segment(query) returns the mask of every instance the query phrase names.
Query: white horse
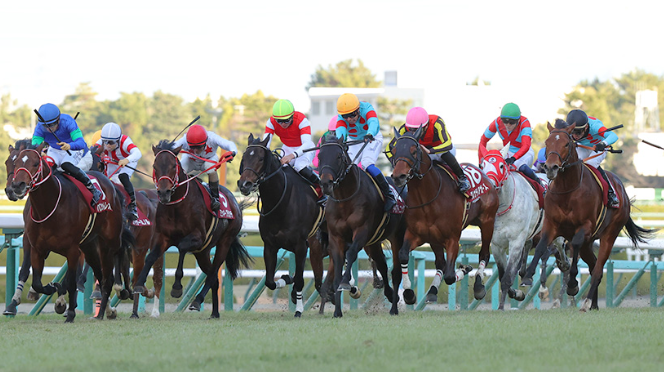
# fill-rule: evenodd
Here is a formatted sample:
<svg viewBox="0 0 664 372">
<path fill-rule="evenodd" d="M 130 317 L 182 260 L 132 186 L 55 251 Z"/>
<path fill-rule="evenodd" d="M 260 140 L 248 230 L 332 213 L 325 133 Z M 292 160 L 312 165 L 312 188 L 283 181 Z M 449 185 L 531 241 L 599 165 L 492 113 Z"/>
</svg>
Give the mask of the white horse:
<svg viewBox="0 0 664 372">
<path fill-rule="evenodd" d="M 504 161 L 509 145 L 500 151 L 494 150 L 482 153 L 482 158 L 480 167 L 498 190 L 500 203 L 495 221 L 492 243 L 492 252 L 498 267 L 501 286 L 501 294 L 498 308 L 503 311 L 506 295 L 521 302 L 526 297 L 521 289 L 513 289 L 512 285 L 521 265 L 521 259 L 527 257 L 528 251 L 532 244 L 532 239 L 541 231 L 544 214 L 544 210 L 539 208 L 538 195 L 524 176 L 517 172 L 513 172 Z M 547 290 L 544 286 L 540 291 Z M 563 249 L 559 246 L 559 252 Z"/>
</svg>

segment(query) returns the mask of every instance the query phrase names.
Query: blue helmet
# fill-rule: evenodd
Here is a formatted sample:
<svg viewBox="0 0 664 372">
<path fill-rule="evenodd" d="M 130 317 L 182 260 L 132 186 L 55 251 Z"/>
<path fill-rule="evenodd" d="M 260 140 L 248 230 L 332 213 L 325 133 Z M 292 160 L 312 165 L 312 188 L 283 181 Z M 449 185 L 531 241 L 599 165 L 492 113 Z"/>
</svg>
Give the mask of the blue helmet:
<svg viewBox="0 0 664 372">
<path fill-rule="evenodd" d="M 59 108 L 55 105 L 50 103 L 48 103 L 41 106 L 38 111 L 40 116 L 38 120 L 40 124 L 45 125 L 51 125 L 57 123 L 60 117 L 60 112 Z"/>
<path fill-rule="evenodd" d="M 546 162 L 546 148 L 544 147 L 540 149 L 538 153 L 537 160 L 538 162 L 542 163 Z"/>
</svg>

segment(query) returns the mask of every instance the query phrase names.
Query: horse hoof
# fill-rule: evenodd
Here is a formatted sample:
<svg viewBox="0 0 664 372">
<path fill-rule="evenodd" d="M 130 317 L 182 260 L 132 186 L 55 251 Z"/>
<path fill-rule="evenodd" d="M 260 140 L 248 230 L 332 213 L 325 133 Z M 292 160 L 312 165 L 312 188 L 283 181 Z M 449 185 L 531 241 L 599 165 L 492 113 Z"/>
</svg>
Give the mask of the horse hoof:
<svg viewBox="0 0 664 372">
<path fill-rule="evenodd" d="M 218 313 L 212 313 L 210 317 L 210 319 L 218 319 L 220 318 L 220 314 Z"/>
<path fill-rule="evenodd" d="M 139 318 L 138 314 L 134 313 L 132 313 L 132 316 L 131 314 L 130 319 L 139 319 Z"/>
<path fill-rule="evenodd" d="M 518 301 L 523 301 L 525 299 L 525 295 L 523 291 L 519 290 L 517 290 L 514 299 L 516 299 Z"/>
<path fill-rule="evenodd" d="M 349 283 L 340 283 L 338 287 L 337 291 L 350 291 L 351 289 L 351 287 Z"/>
<path fill-rule="evenodd" d="M 119 296 L 121 300 L 126 300 L 130 298 L 130 291 L 126 289 L 122 289 Z"/>
<path fill-rule="evenodd" d="M 474 297 L 476 300 L 480 300 L 484 298 L 486 295 L 486 289 L 484 285 L 480 276 L 476 276 L 476 278 L 474 286 Z"/>
<path fill-rule="evenodd" d="M 557 309 L 561 307 L 560 301 L 557 299 L 555 300 L 554 301 L 552 305 L 552 309 Z"/>
<path fill-rule="evenodd" d="M 17 302 L 14 300 L 11 301 L 11 302 L 6 308 L 3 313 L 3 315 L 16 315 L 17 313 Z"/>
<path fill-rule="evenodd" d="M 334 318 L 339 318 L 343 317 L 343 315 L 341 311 L 337 312 L 336 309 L 334 313 Z"/>
<path fill-rule="evenodd" d="M 390 311 L 390 315 L 399 315 L 398 309 L 396 308 L 391 308 Z"/>
<path fill-rule="evenodd" d="M 413 290 L 411 289 L 405 289 L 403 293 L 404 302 L 408 305 L 414 305 L 416 302 L 416 296 Z"/>
<path fill-rule="evenodd" d="M 520 286 L 524 287 L 528 286 L 532 286 L 533 282 L 532 278 L 522 278 Z"/>
<path fill-rule="evenodd" d="M 381 278 L 375 277 L 373 281 L 373 287 L 376 289 L 382 289 L 384 285 L 384 284 L 383 280 Z"/>
<path fill-rule="evenodd" d="M 437 303 L 437 295 L 433 294 L 427 294 L 426 299 L 426 303 L 429 304 Z"/>
<path fill-rule="evenodd" d="M 544 300 L 549 297 L 549 292 L 548 288 L 544 287 L 540 287 L 540 290 L 538 294 L 540 299 Z"/>
<path fill-rule="evenodd" d="M 133 290 L 133 294 L 136 295 L 142 295 L 144 293 L 145 289 L 145 287 L 141 286 L 135 286 Z"/>
<path fill-rule="evenodd" d="M 350 293 L 350 297 L 354 299 L 359 299 L 361 296 L 361 292 L 359 288 L 354 286 L 354 287 L 351 288 Z"/>
<path fill-rule="evenodd" d="M 191 311 L 200 311 L 201 309 L 201 304 L 199 302 L 195 301 L 190 304 L 189 309 Z"/>
<path fill-rule="evenodd" d="M 146 298 L 150 298 L 150 299 L 154 298 L 155 294 L 156 293 L 154 289 L 149 289 L 146 294 L 145 296 Z"/>
<path fill-rule="evenodd" d="M 182 288 L 176 289 L 177 288 L 172 288 L 171 292 L 171 296 L 174 298 L 179 298 L 182 296 L 183 292 Z"/>
<path fill-rule="evenodd" d="M 294 315 L 295 318 L 300 318 L 302 314 L 300 311 L 296 311 Z"/>
<path fill-rule="evenodd" d="M 59 304 L 56 302 L 54 306 L 54 309 L 57 314 L 64 314 L 65 311 L 67 307 L 66 303 L 60 304 Z"/>
<path fill-rule="evenodd" d="M 567 295 L 571 296 L 575 296 L 578 294 L 579 290 L 579 286 L 577 284 L 576 286 L 572 288 L 573 287 L 568 287 L 567 290 Z"/>
<path fill-rule="evenodd" d="M 591 300 L 587 299 L 585 299 L 581 307 L 580 308 L 580 312 L 584 312 L 584 313 L 590 310 L 591 310 Z"/>
<path fill-rule="evenodd" d="M 100 291 L 93 291 L 90 298 L 93 299 L 97 300 L 102 298 L 101 293 Z"/>
<path fill-rule="evenodd" d="M 31 300 L 35 301 L 39 300 L 39 294 L 31 288 L 28 293 L 27 296 L 28 299 Z"/>
<path fill-rule="evenodd" d="M 111 309 L 106 316 L 108 318 L 106 319 L 112 320 L 117 318 L 117 310 L 115 309 Z"/>
</svg>

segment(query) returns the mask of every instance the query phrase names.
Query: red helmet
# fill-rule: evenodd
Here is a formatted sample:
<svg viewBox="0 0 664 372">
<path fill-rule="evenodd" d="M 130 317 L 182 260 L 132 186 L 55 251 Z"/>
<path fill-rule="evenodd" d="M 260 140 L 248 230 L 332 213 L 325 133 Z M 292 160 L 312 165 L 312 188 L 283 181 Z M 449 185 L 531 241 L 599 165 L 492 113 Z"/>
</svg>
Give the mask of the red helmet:
<svg viewBox="0 0 664 372">
<path fill-rule="evenodd" d="M 208 136 L 207 135 L 207 131 L 200 125 L 192 125 L 187 132 L 187 142 L 190 147 L 196 147 L 205 145 L 207 141 Z"/>
</svg>

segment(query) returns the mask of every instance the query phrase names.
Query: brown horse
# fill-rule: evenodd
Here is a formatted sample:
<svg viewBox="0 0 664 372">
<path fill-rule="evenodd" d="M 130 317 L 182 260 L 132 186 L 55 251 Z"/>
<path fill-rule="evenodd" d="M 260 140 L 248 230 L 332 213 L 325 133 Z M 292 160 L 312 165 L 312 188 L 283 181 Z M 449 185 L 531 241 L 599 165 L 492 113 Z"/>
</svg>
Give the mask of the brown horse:
<svg viewBox="0 0 664 372">
<path fill-rule="evenodd" d="M 149 250 L 152 246 L 155 229 L 156 216 L 156 212 L 158 201 L 157 192 L 153 189 L 135 189 L 135 196 L 138 209 L 147 217 L 151 224 L 145 225 L 129 223 L 129 229 L 132 233 L 135 239 L 131 252 L 134 271 L 133 277 L 131 281 L 134 288 L 138 279 L 138 275 L 142 270 L 145 264 L 145 258 Z M 159 317 L 159 298 L 163 284 L 163 276 L 164 258 L 163 256 L 155 262 L 153 276 L 154 289 L 149 290 L 145 288 L 142 295 L 148 298 L 155 298 L 151 316 L 154 317 Z M 93 169 L 98 170 L 108 176 L 106 164 L 108 160 L 100 158 L 100 153 L 102 149 L 92 145 L 91 149 L 93 160 Z M 138 314 L 139 294 L 134 294 L 134 305 L 131 318 L 138 318 Z M 125 265 L 122 269 L 124 275 L 129 277 L 129 265 Z M 123 189 L 123 186 L 113 178 L 111 179 L 118 188 Z"/>
<path fill-rule="evenodd" d="M 525 277 L 531 280 L 536 268 L 537 262 L 553 239 L 562 236 L 571 243 L 572 263 L 567 291 L 568 295 L 575 296 L 579 290 L 577 278 L 578 270 L 577 266 L 579 255 L 587 263 L 591 274 L 591 286 L 581 308 L 583 312 L 598 308 L 597 290 L 603 275 L 603 268 L 611 252 L 614 243 L 620 232 L 624 228 L 635 247 L 640 243 L 652 237 L 654 231 L 642 228 L 634 223 L 630 216 L 631 203 L 619 178 L 610 172 L 606 172 L 615 189 L 620 204 L 619 208 L 607 208 L 603 202 L 602 189 L 595 179 L 594 174 L 578 157 L 576 149 L 577 145 L 571 135 L 574 126 L 557 125 L 555 128 L 548 124 L 550 134 L 545 143 L 547 151 L 544 167 L 548 178 L 552 180 L 545 198 L 545 214 L 541 239 L 537 245 L 533 259 L 528 267 Z M 600 239 L 600 248 L 596 258 L 592 248 L 595 239 Z"/>
<path fill-rule="evenodd" d="M 477 200 L 472 202 L 458 192 L 457 183 L 445 169 L 433 163 L 428 154 L 418 142 L 423 132 L 420 128 L 414 133 L 408 132 L 403 135 L 396 133 L 397 140 L 393 149 L 394 169 L 392 176 L 397 186 L 409 185 L 409 191 L 406 201 L 406 213 L 407 229 L 404 242 L 398 255 L 403 271 L 407 272 L 408 257 L 410 251 L 425 243 L 429 243 L 435 255 L 435 262 L 437 273 L 426 297 L 427 302 L 437 302 L 438 287 L 443 277 L 447 285 L 451 285 L 468 273 L 470 267 L 465 267 L 456 272 L 454 267 L 459 251 L 459 241 L 463 229 L 469 225 L 478 226 L 481 230 L 481 249 L 479 255 L 479 267 L 474 286 L 474 295 L 476 299 L 482 299 L 486 293 L 482 280 L 483 270 L 490 257 L 490 245 L 493 234 L 495 218 L 499 204 L 498 194 L 487 177 L 477 168 L 468 164 L 464 165 L 466 172 L 470 172 L 469 180 L 476 190 L 480 191 L 473 197 Z M 416 297 L 408 282 L 404 282 L 404 300 L 411 305 L 416 302 Z"/>
<path fill-rule="evenodd" d="M 352 264 L 356 261 L 359 250 L 364 247 L 369 257 L 373 259 L 384 280 L 384 294 L 392 304 L 390 314 L 397 315 L 398 289 L 401 278 L 401 270 L 397 265 L 393 265 L 392 276 L 393 288 L 389 284 L 387 263 L 380 243 L 386 239 L 390 241 L 394 257 L 402 243 L 405 230 L 405 222 L 401 214 L 384 213 L 384 203 L 381 192 L 374 183 L 371 176 L 360 169 L 349 157 L 344 139 L 330 134 L 320 145 L 319 162 L 323 191 L 329 196 L 325 213 L 327 222 L 329 241 L 329 250 L 334 269 L 334 278 L 333 285 L 336 289 L 334 317 L 342 317 L 341 291 L 353 291 L 350 284 Z M 344 255 L 346 260 L 346 271 L 342 273 L 344 265 Z"/>
<path fill-rule="evenodd" d="M 277 155 L 267 148 L 269 137 L 262 141 L 249 135 L 247 148 L 241 159 L 239 188 L 243 195 L 248 195 L 257 189 L 263 202 L 259 221 L 260 234 L 264 244 L 264 258 L 266 270 L 266 278 L 265 285 L 272 290 L 294 283 L 290 298 L 296 305 L 295 317 L 301 317 L 304 307 L 302 290 L 304 286 L 303 274 L 309 247 L 312 251 L 310 258 L 314 271 L 316 288 L 320 293 L 322 281 L 322 252 L 313 252 L 316 249 L 320 249 L 320 244 L 316 244 L 316 233 L 323 218 L 323 208 L 317 204 L 318 197 L 310 183 L 291 167 L 283 167 Z M 294 278 L 284 274 L 276 283 L 274 277 L 277 261 L 277 255 L 280 247 L 295 254 L 296 266 Z"/>
<path fill-rule="evenodd" d="M 165 140 L 152 147 L 155 155 L 153 166 L 153 175 L 158 197 L 155 238 L 152 249 L 146 258 L 144 267 L 134 288 L 135 293 L 142 293 L 147 276 L 153 264 L 171 246 L 177 246 L 180 251 L 194 254 L 200 268 L 206 275 L 206 286 L 212 289 L 212 309 L 211 318 L 219 318 L 219 299 L 218 292 L 219 282 L 217 274 L 225 260 L 227 270 L 233 279 L 237 276 L 241 265 L 248 265 L 251 259 L 238 237 L 242 224 L 242 209 L 230 191 L 224 187 L 220 187 L 220 198 L 223 204 L 228 202 L 234 219 L 218 218 L 207 211 L 204 196 L 197 184 L 198 179 L 188 179 L 177 157 L 181 147 L 173 148 L 173 142 Z M 211 250 L 215 246 L 214 260 L 210 262 Z M 197 296 L 197 301 L 203 301 Z"/>
<path fill-rule="evenodd" d="M 69 306 L 66 322 L 73 322 L 77 303 L 76 288 L 76 272 L 82 251 L 101 286 L 102 302 L 97 319 L 103 319 L 108 303 L 109 295 L 114 283 L 113 268 L 124 255 L 122 249 L 129 246 L 133 240 L 131 233 L 123 226 L 123 201 L 113 185 L 102 173 L 92 172 L 106 197 L 108 203 L 103 210 L 97 209 L 97 213 L 92 214 L 86 201 L 76 185 L 59 173 L 54 173 L 47 161 L 41 155 L 43 144 L 35 148 L 31 147 L 20 152 L 14 163 L 16 167 L 11 187 L 16 196 L 20 199 L 30 193 L 31 203 L 26 205 L 24 239 L 29 245 L 33 275 L 33 288 L 39 293 L 50 295 L 57 291 L 59 295 L 69 292 Z M 67 258 L 68 266 L 65 289 L 58 282 L 42 286 L 41 279 L 45 258 L 49 252 L 55 252 Z"/>
</svg>

